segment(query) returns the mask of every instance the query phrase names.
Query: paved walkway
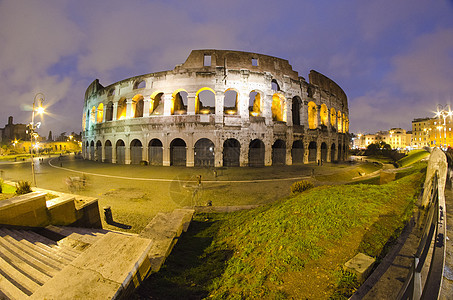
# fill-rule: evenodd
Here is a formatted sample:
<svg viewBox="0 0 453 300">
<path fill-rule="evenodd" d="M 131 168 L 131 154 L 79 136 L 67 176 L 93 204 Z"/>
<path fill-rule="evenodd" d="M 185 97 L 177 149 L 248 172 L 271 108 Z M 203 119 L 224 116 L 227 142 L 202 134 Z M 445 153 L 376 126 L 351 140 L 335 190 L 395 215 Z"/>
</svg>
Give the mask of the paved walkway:
<svg viewBox="0 0 453 300">
<path fill-rule="evenodd" d="M 447 216 L 447 232 L 446 251 L 446 255 L 444 272 L 444 276 L 442 285 L 441 298 L 439 299 L 453 299 L 453 188 L 450 183 L 446 189 L 445 193 L 445 197 Z"/>
</svg>

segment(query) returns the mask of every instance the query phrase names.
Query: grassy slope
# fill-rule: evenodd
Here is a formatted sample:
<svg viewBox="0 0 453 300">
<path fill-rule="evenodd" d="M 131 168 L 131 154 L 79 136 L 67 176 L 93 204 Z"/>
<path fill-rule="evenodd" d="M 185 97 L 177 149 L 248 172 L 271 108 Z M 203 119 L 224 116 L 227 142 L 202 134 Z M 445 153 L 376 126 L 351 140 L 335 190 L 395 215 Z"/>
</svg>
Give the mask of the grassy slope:
<svg viewBox="0 0 453 300">
<path fill-rule="evenodd" d="M 303 298 L 324 299 L 331 297 L 343 297 L 338 291 L 339 284 L 349 275 L 340 272 L 341 266 L 358 252 L 363 252 L 375 257 L 380 257 L 388 240 L 397 235 L 410 214 L 424 174 L 418 172 L 384 186 L 366 185 L 361 184 L 344 186 L 318 187 L 297 196 L 285 199 L 257 209 L 229 214 L 198 215 L 188 235 L 175 248 L 168 260 L 165 269 L 154 275 L 138 290 L 138 295 L 150 295 L 156 299 L 178 298 L 197 299 L 204 297 L 219 299 L 263 298 L 274 299 L 293 297 L 297 299 Z"/>
<path fill-rule="evenodd" d="M 429 154 L 430 153 L 425 150 L 413 150 L 405 157 L 401 159 L 396 162 L 397 163 L 399 167 L 405 167 L 410 165 L 414 163 L 419 161 L 429 155 Z"/>
</svg>

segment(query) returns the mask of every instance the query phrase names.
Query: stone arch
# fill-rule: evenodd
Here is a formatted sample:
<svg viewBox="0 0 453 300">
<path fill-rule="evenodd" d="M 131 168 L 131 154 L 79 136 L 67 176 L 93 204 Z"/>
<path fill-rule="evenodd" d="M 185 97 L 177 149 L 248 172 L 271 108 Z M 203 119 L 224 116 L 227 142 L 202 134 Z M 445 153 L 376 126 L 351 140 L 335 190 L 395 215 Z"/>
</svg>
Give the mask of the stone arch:
<svg viewBox="0 0 453 300">
<path fill-rule="evenodd" d="M 140 163 L 142 160 L 142 156 L 143 148 L 142 143 L 139 139 L 135 139 L 131 141 L 130 146 L 130 154 L 131 164 L 140 164 Z"/>
<path fill-rule="evenodd" d="M 336 147 L 335 143 L 332 143 L 331 148 L 331 162 L 334 162 L 336 160 L 335 157 Z"/>
<path fill-rule="evenodd" d="M 94 105 L 91 109 L 90 114 L 90 125 L 92 125 L 96 123 L 96 108 Z"/>
<path fill-rule="evenodd" d="M 95 160 L 101 162 L 102 162 L 102 143 L 99 139 L 96 143 L 95 156 Z"/>
<path fill-rule="evenodd" d="M 117 120 L 122 120 L 126 118 L 126 114 L 127 108 L 126 98 L 122 97 L 118 102 L 117 107 Z"/>
<path fill-rule="evenodd" d="M 144 99 L 143 95 L 139 94 L 136 94 L 132 99 L 132 114 L 134 118 L 143 117 L 144 103 Z"/>
<path fill-rule="evenodd" d="M 226 140 L 225 140 L 223 144 L 223 166 L 230 167 L 236 167 L 240 166 L 240 143 L 237 139 L 231 138 Z"/>
<path fill-rule="evenodd" d="M 195 143 L 194 148 L 194 165 L 197 166 L 214 166 L 214 160 L 215 156 L 214 151 L 215 147 L 213 142 L 209 139 L 205 138 L 201 138 Z"/>
<path fill-rule="evenodd" d="M 280 85 L 278 83 L 276 79 L 272 79 L 271 84 L 271 90 L 276 91 L 280 91 L 281 89 L 280 90 Z"/>
<path fill-rule="evenodd" d="M 304 149 L 302 140 L 295 140 L 292 145 L 291 151 L 292 159 L 292 163 L 295 164 L 299 164 L 303 163 L 304 155 Z"/>
<path fill-rule="evenodd" d="M 105 115 L 106 113 L 105 120 L 106 121 L 112 121 L 113 119 L 113 104 L 110 100 L 110 103 L 109 101 L 106 107 L 106 110 Z"/>
<path fill-rule="evenodd" d="M 317 109 L 317 105 L 313 102 L 312 101 L 308 103 L 308 121 L 309 129 L 316 129 L 318 126 Z"/>
<path fill-rule="evenodd" d="M 95 145 L 93 139 L 90 144 L 90 160 L 95 160 Z"/>
<path fill-rule="evenodd" d="M 170 165 L 177 166 L 186 166 L 186 155 L 187 151 L 186 146 L 187 148 L 186 143 L 183 139 L 179 138 L 174 138 L 170 144 Z"/>
<path fill-rule="evenodd" d="M 163 146 L 162 142 L 158 139 L 151 139 L 148 145 L 148 150 L 149 164 L 152 165 L 162 165 L 163 163 Z"/>
<path fill-rule="evenodd" d="M 187 114 L 188 102 L 188 94 L 186 90 L 182 89 L 177 89 L 179 90 L 174 91 L 172 95 L 172 99 L 171 114 L 182 115 Z"/>
<path fill-rule="evenodd" d="M 338 111 L 337 114 L 337 121 L 338 127 L 337 125 L 337 130 L 339 133 L 343 132 L 343 128 L 342 127 L 343 123 L 342 119 L 342 115 L 341 111 Z"/>
<path fill-rule="evenodd" d="M 272 165 L 285 165 L 286 163 L 286 142 L 280 139 L 277 139 L 272 146 Z"/>
<path fill-rule="evenodd" d="M 311 141 L 309 144 L 308 149 L 309 153 L 308 154 L 308 162 L 316 162 L 317 160 L 317 143 L 315 141 Z"/>
<path fill-rule="evenodd" d="M 112 162 L 112 144 L 110 140 L 106 140 L 105 143 L 104 149 L 105 155 L 104 161 L 107 162 Z"/>
<path fill-rule="evenodd" d="M 102 123 L 103 121 L 104 107 L 103 103 L 100 103 L 97 108 L 96 123 Z"/>
<path fill-rule="evenodd" d="M 249 166 L 254 167 L 260 167 L 264 166 L 265 150 L 265 146 L 263 142 L 259 139 L 255 139 L 250 142 L 249 147 Z"/>
<path fill-rule="evenodd" d="M 321 147 L 321 160 L 322 162 L 326 162 L 327 160 L 327 144 L 324 142 L 322 142 Z"/>
<path fill-rule="evenodd" d="M 336 113 L 335 108 L 332 107 L 330 110 L 330 119 L 332 127 L 336 128 Z"/>
<path fill-rule="evenodd" d="M 262 98 L 263 93 L 260 91 L 256 90 L 252 90 L 249 94 L 249 112 L 251 116 L 261 116 L 262 112 L 263 96 Z"/>
<path fill-rule="evenodd" d="M 160 91 L 155 91 L 150 97 L 151 101 L 149 110 L 149 114 L 152 115 L 163 115 L 164 113 L 164 105 L 162 97 L 163 97 L 164 93 Z"/>
<path fill-rule="evenodd" d="M 285 98 L 282 94 L 278 93 L 274 93 L 272 99 L 272 108 L 271 106 L 272 113 L 272 117 L 273 121 L 277 121 L 286 122 L 286 100 Z"/>
<path fill-rule="evenodd" d="M 329 119 L 328 121 L 329 115 L 328 109 L 326 105 L 327 104 L 321 104 L 320 111 L 320 113 L 321 125 L 326 126 L 330 125 L 329 124 Z"/>
<path fill-rule="evenodd" d="M 294 96 L 292 99 L 292 119 L 293 125 L 301 125 L 300 118 L 300 110 L 302 106 L 302 102 L 299 96 Z"/>
<path fill-rule="evenodd" d="M 238 114 L 239 110 L 239 105 L 238 101 L 239 97 L 239 94 L 237 90 L 232 88 L 228 88 L 224 93 L 224 114 L 230 115 L 234 115 Z"/>
<path fill-rule="evenodd" d="M 125 144 L 123 140 L 119 139 L 116 143 L 116 160 L 117 164 L 125 164 Z"/>
<path fill-rule="evenodd" d="M 200 113 L 203 114 L 215 114 L 215 105 L 216 101 L 215 97 L 215 93 L 213 89 L 207 87 L 203 87 L 196 92 L 195 103 L 195 112 L 196 114 Z"/>
<path fill-rule="evenodd" d="M 114 96 L 115 94 L 115 88 L 112 88 L 108 91 L 107 96 Z"/>
<path fill-rule="evenodd" d="M 146 81 L 144 80 L 139 80 L 134 83 L 134 87 L 132 88 L 137 89 L 141 89 L 146 87 Z"/>
</svg>

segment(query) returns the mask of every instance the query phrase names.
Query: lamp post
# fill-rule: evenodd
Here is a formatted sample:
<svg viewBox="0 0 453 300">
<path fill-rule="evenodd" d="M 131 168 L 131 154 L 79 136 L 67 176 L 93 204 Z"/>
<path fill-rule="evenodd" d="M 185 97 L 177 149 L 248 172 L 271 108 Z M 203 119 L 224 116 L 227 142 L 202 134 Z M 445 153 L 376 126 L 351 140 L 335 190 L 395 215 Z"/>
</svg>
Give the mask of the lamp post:
<svg viewBox="0 0 453 300">
<path fill-rule="evenodd" d="M 445 144 L 442 144 L 442 135 L 440 138 L 441 145 L 445 146 L 445 149 L 447 145 L 446 134 L 446 121 L 447 117 L 451 117 L 453 114 L 453 112 L 451 110 L 450 105 L 447 104 L 443 106 L 443 105 L 438 104 L 437 107 L 436 117 L 438 117 L 441 122 L 443 118 L 443 124 L 439 124 L 442 125 L 438 127 L 440 134 L 442 134 L 442 130 L 440 129 L 444 129 L 443 130 L 444 137 L 443 137 Z M 447 109 L 448 107 L 448 111 Z"/>
<path fill-rule="evenodd" d="M 35 111 L 40 114 L 44 113 L 44 107 L 43 109 L 42 104 L 44 100 L 44 95 L 41 93 L 37 93 L 34 97 L 33 105 L 32 110 L 32 117 L 30 125 L 29 123 L 30 141 L 31 142 L 30 147 L 31 166 L 32 172 L 32 185 L 36 187 L 36 180 L 34 168 L 33 147 L 33 141 L 35 138 L 35 142 L 38 135 L 35 131 L 35 129 L 39 128 L 40 124 L 39 121 L 35 126 L 34 121 L 35 115 Z M 38 104 L 37 102 L 38 99 Z"/>
</svg>

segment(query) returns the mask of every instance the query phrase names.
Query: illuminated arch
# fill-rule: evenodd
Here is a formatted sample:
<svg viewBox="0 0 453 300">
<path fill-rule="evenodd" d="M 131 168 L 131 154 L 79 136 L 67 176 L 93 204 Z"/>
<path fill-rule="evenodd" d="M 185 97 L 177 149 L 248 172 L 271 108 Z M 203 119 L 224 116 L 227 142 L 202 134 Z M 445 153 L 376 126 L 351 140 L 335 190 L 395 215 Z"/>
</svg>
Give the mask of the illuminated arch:
<svg viewBox="0 0 453 300">
<path fill-rule="evenodd" d="M 195 112 L 196 114 L 200 113 L 205 114 L 211 114 L 215 113 L 215 102 L 216 102 L 214 90 L 208 87 L 203 87 L 196 92 L 195 101 Z"/>
<path fill-rule="evenodd" d="M 150 103 L 149 114 L 158 115 L 163 115 L 164 111 L 164 104 L 162 100 L 164 93 L 160 91 L 155 91 L 150 97 L 151 101 Z"/>
<path fill-rule="evenodd" d="M 337 128 L 338 126 L 337 130 L 340 134 L 341 133 L 343 129 L 342 126 L 343 124 L 342 119 L 342 115 L 341 111 L 338 111 L 337 114 L 337 122 L 338 124 Z"/>
<path fill-rule="evenodd" d="M 328 109 L 326 105 L 324 104 L 322 104 L 320 109 L 320 113 L 321 125 L 328 126 L 329 122 L 328 118 L 329 116 Z"/>
<path fill-rule="evenodd" d="M 262 98 L 263 93 L 260 91 L 256 90 L 252 90 L 249 94 L 249 111 L 251 116 L 261 116 L 262 112 Z"/>
<path fill-rule="evenodd" d="M 134 118 L 143 117 L 144 99 L 143 95 L 139 94 L 136 94 L 132 99 L 132 114 L 131 114 Z"/>
<path fill-rule="evenodd" d="M 118 102 L 117 107 L 117 120 L 122 120 L 126 118 L 127 105 L 126 100 L 123 96 Z"/>
<path fill-rule="evenodd" d="M 330 111 L 330 118 L 331 124 L 334 128 L 336 125 L 336 112 L 334 108 L 332 107 Z"/>
<path fill-rule="evenodd" d="M 194 148 L 194 165 L 197 166 L 214 166 L 214 160 L 215 156 L 214 151 L 215 147 L 213 142 L 210 139 L 206 138 L 201 138 L 195 143 Z"/>
<path fill-rule="evenodd" d="M 316 129 L 318 126 L 317 109 L 317 105 L 313 102 L 309 102 L 308 105 L 308 121 L 309 129 Z"/>
<path fill-rule="evenodd" d="M 239 94 L 237 90 L 232 88 L 228 88 L 224 93 L 224 114 L 232 115 L 236 115 L 238 113 L 239 109 L 239 105 L 238 101 L 239 97 Z"/>
<path fill-rule="evenodd" d="M 281 121 L 286 122 L 286 100 L 284 96 L 278 93 L 275 93 L 272 98 L 272 108 L 271 106 L 272 113 L 272 117 L 273 121 Z"/>
<path fill-rule="evenodd" d="M 97 109 L 96 123 L 102 123 L 103 119 L 104 110 L 104 106 L 103 103 L 100 103 Z"/>
<path fill-rule="evenodd" d="M 86 129 L 86 125 L 87 113 L 85 112 L 83 113 L 82 122 L 82 130 L 85 131 Z"/>
<path fill-rule="evenodd" d="M 343 112 L 342 119 L 343 124 L 342 128 L 342 132 L 345 133 L 346 131 L 346 117 L 344 113 Z"/>
<path fill-rule="evenodd" d="M 97 107 L 93 106 L 90 112 L 90 125 L 95 124 L 96 122 L 96 108 Z"/>
<path fill-rule="evenodd" d="M 173 92 L 172 96 L 171 107 L 171 114 L 178 114 L 182 115 L 183 114 L 187 114 L 187 108 L 188 104 L 187 101 L 188 101 L 187 97 L 188 93 L 185 89 L 177 89 L 177 90 Z"/>
</svg>

